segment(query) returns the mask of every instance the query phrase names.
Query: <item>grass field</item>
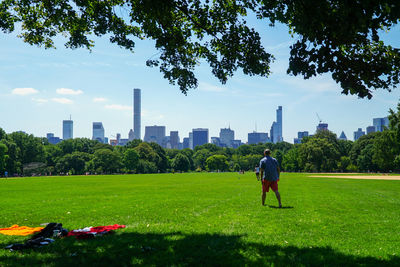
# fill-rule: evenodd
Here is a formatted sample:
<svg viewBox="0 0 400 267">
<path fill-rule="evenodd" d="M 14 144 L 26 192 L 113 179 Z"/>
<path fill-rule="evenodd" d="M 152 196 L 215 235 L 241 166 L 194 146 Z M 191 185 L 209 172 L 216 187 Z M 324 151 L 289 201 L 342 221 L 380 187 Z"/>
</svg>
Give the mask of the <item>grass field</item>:
<svg viewBox="0 0 400 267">
<path fill-rule="evenodd" d="M 69 229 L 112 224 L 124 224 L 128 227 L 113 234 L 89 240 L 77 240 L 71 237 L 60 239 L 46 247 L 21 252 L 0 250 L 0 266 L 36 265 L 59 266 L 113 266 L 151 265 L 176 266 L 195 265 L 310 266 L 337 266 L 341 265 L 388 266 L 400 266 L 400 181 L 388 181 L 321 178 L 309 178 L 307 174 L 283 173 L 279 185 L 284 209 L 276 208 L 277 202 L 273 193 L 267 194 L 267 206 L 261 206 L 261 187 L 253 173 L 240 174 L 234 173 L 192 173 L 184 174 L 49 177 L 35 178 L 0 179 L 0 228 L 14 224 L 34 226 L 49 222 L 59 222 Z M 0 234 L 0 249 L 12 243 L 24 241 L 28 237 L 6 236 Z"/>
</svg>

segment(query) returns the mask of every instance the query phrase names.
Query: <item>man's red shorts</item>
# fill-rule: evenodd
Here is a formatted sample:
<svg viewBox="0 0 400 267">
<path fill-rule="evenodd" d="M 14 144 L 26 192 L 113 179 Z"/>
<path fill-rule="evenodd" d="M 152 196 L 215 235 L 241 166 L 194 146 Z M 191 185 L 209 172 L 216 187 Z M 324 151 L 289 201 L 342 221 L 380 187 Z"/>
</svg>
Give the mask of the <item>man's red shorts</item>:
<svg viewBox="0 0 400 267">
<path fill-rule="evenodd" d="M 278 191 L 278 181 L 274 181 L 262 180 L 262 187 L 263 193 L 268 192 L 269 192 L 269 188 L 271 188 L 274 192 Z"/>
</svg>

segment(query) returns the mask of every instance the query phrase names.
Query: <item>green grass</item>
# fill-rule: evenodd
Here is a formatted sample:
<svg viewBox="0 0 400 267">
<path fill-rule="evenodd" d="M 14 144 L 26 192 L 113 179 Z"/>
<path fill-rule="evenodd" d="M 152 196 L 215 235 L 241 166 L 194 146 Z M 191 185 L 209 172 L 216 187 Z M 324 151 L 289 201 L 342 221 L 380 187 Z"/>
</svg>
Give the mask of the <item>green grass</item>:
<svg viewBox="0 0 400 267">
<path fill-rule="evenodd" d="M 320 178 L 308 178 L 306 174 L 282 173 L 279 189 L 284 209 L 276 209 L 277 202 L 272 192 L 267 194 L 267 206 L 261 206 L 261 187 L 252 172 L 241 175 L 234 173 L 192 173 L 183 174 L 48 177 L 36 178 L 0 179 L 0 228 L 15 224 L 33 226 L 48 222 L 59 222 L 69 229 L 112 224 L 126 224 L 127 228 L 118 231 L 114 234 L 89 240 L 77 240 L 73 238 L 57 239 L 55 243 L 46 247 L 18 252 L 0 249 L 0 266 L 32 265 L 63 266 L 82 266 L 95 265 L 106 266 L 159 265 L 168 266 L 197 265 L 310 266 L 369 265 L 400 265 L 400 181 L 387 181 Z M 0 247 L 17 242 L 22 242 L 28 237 L 6 236 L 0 234 Z M 152 250 L 142 251 L 142 247 L 152 247 Z"/>
</svg>

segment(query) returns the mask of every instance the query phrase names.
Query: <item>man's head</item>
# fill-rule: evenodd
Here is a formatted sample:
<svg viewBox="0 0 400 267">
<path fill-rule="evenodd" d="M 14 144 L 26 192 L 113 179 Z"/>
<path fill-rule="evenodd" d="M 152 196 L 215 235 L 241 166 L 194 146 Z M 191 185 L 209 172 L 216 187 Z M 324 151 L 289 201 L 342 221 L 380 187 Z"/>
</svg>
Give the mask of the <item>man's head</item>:
<svg viewBox="0 0 400 267">
<path fill-rule="evenodd" d="M 269 149 L 265 149 L 264 152 L 265 157 L 266 156 L 270 156 L 271 154 L 271 150 Z"/>
</svg>

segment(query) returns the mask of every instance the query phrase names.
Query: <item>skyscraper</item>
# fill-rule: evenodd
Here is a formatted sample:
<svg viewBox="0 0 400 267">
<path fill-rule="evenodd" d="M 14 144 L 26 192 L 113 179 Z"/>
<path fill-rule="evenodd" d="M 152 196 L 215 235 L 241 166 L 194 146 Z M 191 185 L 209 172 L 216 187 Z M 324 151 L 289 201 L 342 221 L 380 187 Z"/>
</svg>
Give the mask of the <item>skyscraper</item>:
<svg viewBox="0 0 400 267">
<path fill-rule="evenodd" d="M 63 140 L 73 139 L 73 122 L 70 118 L 70 120 L 63 120 Z"/>
<path fill-rule="evenodd" d="M 208 143 L 209 135 L 208 129 L 204 128 L 198 128 L 192 130 L 193 136 L 193 149 L 197 146 L 202 145 Z"/>
<path fill-rule="evenodd" d="M 220 141 L 220 145 L 227 147 L 232 147 L 232 143 L 234 139 L 234 131 L 229 128 L 221 128 L 220 131 L 219 137 Z"/>
<path fill-rule="evenodd" d="M 174 149 L 178 149 L 180 140 L 179 139 L 178 131 L 170 131 L 170 140 L 171 148 Z"/>
<path fill-rule="evenodd" d="M 154 142 L 162 146 L 165 138 L 166 137 L 165 133 L 166 131 L 166 127 L 164 126 L 158 126 L 154 125 L 156 126 L 146 126 L 145 129 L 144 141 L 147 142 Z"/>
<path fill-rule="evenodd" d="M 282 106 L 278 106 L 278 108 L 276 111 L 276 121 L 274 121 L 271 127 L 270 131 L 271 141 L 274 143 L 281 142 L 283 141 L 282 126 L 283 122 L 282 121 Z"/>
<path fill-rule="evenodd" d="M 141 139 L 141 89 L 136 89 L 138 88 L 134 89 L 133 110 L 134 119 L 133 124 L 134 135 L 134 139 Z"/>
<path fill-rule="evenodd" d="M 102 122 L 93 122 L 93 131 L 92 140 L 96 140 L 100 142 L 101 143 L 105 143 L 105 137 L 104 128 Z"/>
</svg>

